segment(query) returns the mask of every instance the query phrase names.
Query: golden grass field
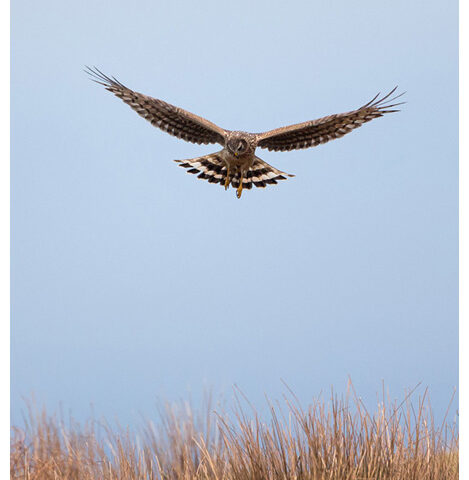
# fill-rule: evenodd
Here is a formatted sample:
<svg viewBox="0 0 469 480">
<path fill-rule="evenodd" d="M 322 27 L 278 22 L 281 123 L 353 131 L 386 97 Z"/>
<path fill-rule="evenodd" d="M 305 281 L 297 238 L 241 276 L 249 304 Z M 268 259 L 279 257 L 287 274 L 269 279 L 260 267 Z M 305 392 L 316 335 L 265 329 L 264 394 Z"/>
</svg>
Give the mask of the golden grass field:
<svg viewBox="0 0 469 480">
<path fill-rule="evenodd" d="M 238 390 L 232 409 L 214 405 L 209 398 L 197 413 L 187 404 L 167 405 L 160 408 L 157 420 L 144 422 L 136 432 L 120 427 L 113 427 L 102 421 L 91 420 L 83 425 L 37 409 L 31 402 L 24 429 L 13 428 L 11 447 L 11 478 L 36 480 L 43 479 L 106 480 L 129 479 L 212 479 L 216 480 L 277 479 L 343 480 L 348 479 L 452 480 L 458 478 L 458 432 L 456 424 L 446 416 L 440 425 L 435 424 L 427 394 L 415 400 L 415 393 L 405 397 L 401 403 L 379 400 L 373 413 L 367 410 L 351 388 L 348 394 L 340 398 L 332 394 L 326 399 L 318 399 L 304 409 L 291 392 L 280 402 L 269 403 L 269 415 L 263 419 Z"/>
</svg>

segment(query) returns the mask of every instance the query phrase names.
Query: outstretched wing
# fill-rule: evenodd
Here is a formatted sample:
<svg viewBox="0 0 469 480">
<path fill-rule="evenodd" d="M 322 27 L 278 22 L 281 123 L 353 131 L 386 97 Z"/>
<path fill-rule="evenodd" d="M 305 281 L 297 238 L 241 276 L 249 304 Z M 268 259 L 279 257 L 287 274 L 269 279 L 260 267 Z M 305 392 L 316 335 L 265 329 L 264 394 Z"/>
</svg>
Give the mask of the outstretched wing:
<svg viewBox="0 0 469 480">
<path fill-rule="evenodd" d="M 392 97 L 397 88 L 396 86 L 393 90 L 383 97 L 379 98 L 379 94 L 374 97 L 371 101 L 356 110 L 344 113 L 331 115 L 315 120 L 280 128 L 263 133 L 257 134 L 258 142 L 259 147 L 275 151 L 287 151 L 297 149 L 309 148 L 329 141 L 341 137 L 371 120 L 382 116 L 387 113 L 398 112 L 393 108 L 405 102 L 396 103 L 392 103 L 398 98 L 402 96 L 405 92 Z"/>
<path fill-rule="evenodd" d="M 225 130 L 211 122 L 201 117 L 158 99 L 133 91 L 125 86 L 113 77 L 109 77 L 104 74 L 95 67 L 92 69 L 87 66 L 85 71 L 92 77 L 92 80 L 102 85 L 109 91 L 129 105 L 129 106 L 153 125 L 170 134 L 177 137 L 190 142 L 200 144 L 207 144 L 218 143 L 224 146 Z"/>
</svg>

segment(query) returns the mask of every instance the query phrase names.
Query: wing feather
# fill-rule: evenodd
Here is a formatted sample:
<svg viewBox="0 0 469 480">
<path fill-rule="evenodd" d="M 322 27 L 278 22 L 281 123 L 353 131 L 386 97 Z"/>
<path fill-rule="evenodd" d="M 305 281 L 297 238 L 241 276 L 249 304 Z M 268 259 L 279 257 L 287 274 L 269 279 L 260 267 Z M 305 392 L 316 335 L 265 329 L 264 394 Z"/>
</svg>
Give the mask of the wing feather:
<svg viewBox="0 0 469 480">
<path fill-rule="evenodd" d="M 369 102 L 358 109 L 348 112 L 331 115 L 318 119 L 284 127 L 258 134 L 257 135 L 259 147 L 275 151 L 286 151 L 307 148 L 319 145 L 343 136 L 365 123 L 382 116 L 387 113 L 398 112 L 393 108 L 406 102 L 392 103 L 397 99 L 402 96 L 405 92 L 392 97 L 398 87 L 396 87 L 380 99 L 378 94 Z"/>
<path fill-rule="evenodd" d="M 108 77 L 95 67 L 94 68 L 86 67 L 85 72 L 91 76 L 92 80 L 102 85 L 109 91 L 122 100 L 140 115 L 151 123 L 151 124 L 172 135 L 192 143 L 203 144 L 210 144 L 217 143 L 224 145 L 226 131 L 215 124 L 205 119 L 187 111 L 163 101 L 131 90 L 113 77 Z"/>
</svg>

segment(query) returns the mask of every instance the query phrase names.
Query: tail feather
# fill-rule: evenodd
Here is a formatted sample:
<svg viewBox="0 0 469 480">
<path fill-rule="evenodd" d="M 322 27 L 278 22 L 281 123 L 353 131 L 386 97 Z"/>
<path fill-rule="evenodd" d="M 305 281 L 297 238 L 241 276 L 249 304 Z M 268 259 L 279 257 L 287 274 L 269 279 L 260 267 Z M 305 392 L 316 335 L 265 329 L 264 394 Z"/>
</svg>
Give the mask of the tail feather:
<svg viewBox="0 0 469 480">
<path fill-rule="evenodd" d="M 192 159 L 182 160 L 175 160 L 181 167 L 186 168 L 188 173 L 193 174 L 197 174 L 197 178 L 206 180 L 210 183 L 217 183 L 221 185 L 225 184 L 227 169 L 225 162 L 219 152 Z M 285 180 L 289 177 L 294 177 L 294 175 L 283 172 L 270 165 L 256 156 L 253 164 L 243 179 L 243 188 L 248 190 L 255 186 L 259 188 L 264 188 L 268 185 L 272 185 L 276 184 L 281 180 Z M 232 172 L 230 183 L 234 188 L 238 188 L 240 181 L 239 172 Z"/>
<path fill-rule="evenodd" d="M 227 171 L 225 164 L 219 153 L 213 153 L 213 154 L 186 160 L 175 160 L 179 165 L 181 167 L 186 168 L 188 173 L 197 174 L 198 178 L 207 180 L 210 183 L 215 183 L 224 184 Z"/>
<path fill-rule="evenodd" d="M 249 172 L 248 173 L 248 177 L 256 187 L 260 188 L 264 188 L 269 185 L 277 184 L 279 180 L 285 180 L 289 177 L 294 177 L 294 175 L 287 173 L 277 169 L 266 162 L 255 156 L 255 160 Z"/>
</svg>

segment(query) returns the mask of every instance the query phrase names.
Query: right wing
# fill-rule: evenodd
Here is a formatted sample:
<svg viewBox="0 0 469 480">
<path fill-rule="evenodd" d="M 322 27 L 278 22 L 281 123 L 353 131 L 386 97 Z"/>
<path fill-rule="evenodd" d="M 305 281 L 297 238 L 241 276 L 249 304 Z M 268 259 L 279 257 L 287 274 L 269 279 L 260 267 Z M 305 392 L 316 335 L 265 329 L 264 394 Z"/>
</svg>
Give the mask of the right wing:
<svg viewBox="0 0 469 480">
<path fill-rule="evenodd" d="M 397 88 L 397 86 L 390 92 L 380 99 L 378 94 L 369 102 L 356 110 L 344 113 L 336 114 L 298 124 L 283 127 L 263 133 L 257 134 L 258 142 L 258 147 L 276 151 L 287 151 L 312 147 L 322 144 L 334 139 L 339 138 L 359 127 L 363 124 L 388 113 L 396 112 L 395 107 L 402 103 L 392 103 L 404 94 L 402 93 L 390 98 Z"/>
</svg>

